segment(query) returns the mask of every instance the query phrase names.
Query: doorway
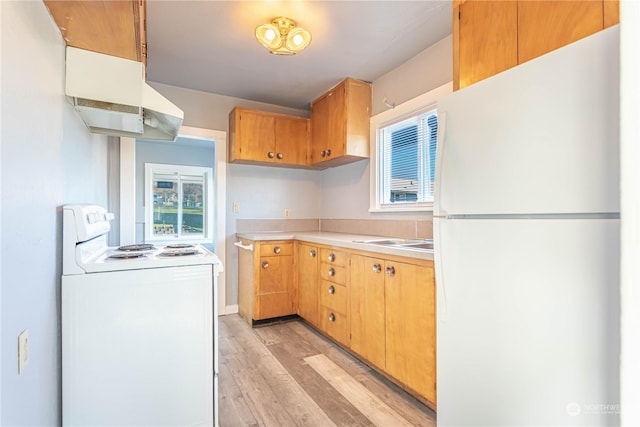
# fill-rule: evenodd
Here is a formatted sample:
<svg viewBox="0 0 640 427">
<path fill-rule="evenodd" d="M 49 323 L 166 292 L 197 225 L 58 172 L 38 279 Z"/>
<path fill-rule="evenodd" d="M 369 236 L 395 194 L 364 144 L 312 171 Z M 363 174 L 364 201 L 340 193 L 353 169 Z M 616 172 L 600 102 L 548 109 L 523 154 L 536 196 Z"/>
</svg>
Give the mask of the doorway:
<svg viewBox="0 0 640 427">
<path fill-rule="evenodd" d="M 226 265 L 226 250 L 225 246 L 226 230 L 225 212 L 226 200 L 226 167 L 227 147 L 226 132 L 207 129 L 182 126 L 177 139 L 173 142 L 138 140 L 131 138 L 120 138 L 120 166 L 119 235 L 121 244 L 130 243 L 142 243 L 144 239 L 145 218 L 144 187 L 144 163 L 152 159 L 137 158 L 136 153 L 141 153 L 140 157 L 146 156 L 145 152 L 161 151 L 174 153 L 169 163 L 178 163 L 175 154 L 178 146 L 182 163 L 189 163 L 191 159 L 205 156 L 209 159 L 200 159 L 213 168 L 213 234 L 210 244 L 224 265 Z M 224 270 L 218 277 L 218 309 L 220 314 L 226 314 L 226 283 Z M 161 163 L 156 156 L 154 163 Z"/>
</svg>

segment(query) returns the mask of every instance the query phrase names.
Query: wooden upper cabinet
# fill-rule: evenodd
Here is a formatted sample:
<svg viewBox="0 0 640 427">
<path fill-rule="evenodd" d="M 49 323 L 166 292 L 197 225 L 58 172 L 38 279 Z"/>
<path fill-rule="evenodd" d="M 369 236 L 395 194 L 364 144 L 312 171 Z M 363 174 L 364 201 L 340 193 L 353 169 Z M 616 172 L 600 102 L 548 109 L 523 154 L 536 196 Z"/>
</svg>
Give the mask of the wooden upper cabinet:
<svg viewBox="0 0 640 427">
<path fill-rule="evenodd" d="M 453 81 L 458 83 L 458 88 L 462 88 L 517 65 L 517 40 L 518 4 L 514 1 L 467 1 L 463 3 L 457 3 L 458 11 L 454 5 L 455 18 L 459 21 L 458 38 L 459 78 Z"/>
<path fill-rule="evenodd" d="M 605 28 L 618 24 L 620 22 L 619 11 L 619 0 L 604 0 L 603 5 L 603 23 Z"/>
<path fill-rule="evenodd" d="M 260 163 L 291 166 L 306 166 L 308 162 L 309 143 L 310 139 L 309 132 L 309 119 L 241 108 L 236 108 L 229 114 L 229 124 L 230 140 L 229 161 L 240 163 Z"/>
<path fill-rule="evenodd" d="M 518 1 L 518 63 L 522 63 L 590 35 L 603 29 L 603 1 L 599 0 L 573 1 Z"/>
<path fill-rule="evenodd" d="M 347 78 L 317 99 L 311 103 L 311 164 L 322 167 L 336 166 L 369 157 L 369 141 L 371 106 L 371 87 L 369 83 L 350 78 Z"/>
<path fill-rule="evenodd" d="M 84 0 L 44 0 L 62 35 L 67 45 L 83 49 L 146 63 L 146 29 L 145 0 L 90 1 Z"/>
<path fill-rule="evenodd" d="M 275 116 L 275 130 L 276 156 L 281 152 L 283 155 L 282 161 L 289 164 L 304 165 L 308 164 L 310 137 L 310 120 L 303 118 L 287 116 Z"/>
<path fill-rule="evenodd" d="M 619 22 L 619 0 L 613 0 L 506 0 L 500 1 L 472 0 L 453 0 L 453 85 L 455 90 L 462 88 L 599 31 Z"/>
</svg>

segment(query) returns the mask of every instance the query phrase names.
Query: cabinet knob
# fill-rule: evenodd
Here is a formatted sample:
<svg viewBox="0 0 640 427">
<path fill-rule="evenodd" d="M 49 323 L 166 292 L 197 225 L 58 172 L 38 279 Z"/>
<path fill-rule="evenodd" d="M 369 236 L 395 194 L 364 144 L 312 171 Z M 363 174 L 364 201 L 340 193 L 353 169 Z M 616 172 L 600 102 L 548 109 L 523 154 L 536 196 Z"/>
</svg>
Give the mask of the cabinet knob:
<svg viewBox="0 0 640 427">
<path fill-rule="evenodd" d="M 395 274 L 395 268 L 392 266 L 388 266 L 386 269 L 386 274 L 390 276 L 394 276 Z"/>
<path fill-rule="evenodd" d="M 267 261 L 263 261 L 262 263 L 262 267 L 263 269 L 267 269 L 269 267 L 269 263 Z"/>
<path fill-rule="evenodd" d="M 380 264 L 373 264 L 372 267 L 373 272 L 378 273 L 380 273 L 382 269 Z"/>
<path fill-rule="evenodd" d="M 274 254 L 280 254 L 281 252 L 281 248 L 279 246 L 275 246 L 273 250 Z"/>
<path fill-rule="evenodd" d="M 335 275 L 335 271 L 334 268 L 329 268 L 328 273 L 328 275 L 333 277 Z"/>
<path fill-rule="evenodd" d="M 316 251 L 315 249 L 311 249 L 309 253 L 310 257 L 314 257 L 312 258 L 316 257 Z"/>
<path fill-rule="evenodd" d="M 335 322 L 335 317 L 334 313 L 330 313 L 328 317 L 329 321 L 334 322 Z"/>
<path fill-rule="evenodd" d="M 331 156 L 331 150 L 329 149 L 326 150 L 326 155 L 327 157 Z"/>
<path fill-rule="evenodd" d="M 268 152 L 267 154 L 268 158 L 273 159 L 275 155 L 275 153 L 273 152 Z"/>
<path fill-rule="evenodd" d="M 281 160 L 282 160 L 284 156 L 283 157 L 283 153 L 277 153 L 277 158 Z"/>
<path fill-rule="evenodd" d="M 322 158 L 326 157 L 327 153 L 326 155 L 326 150 L 322 150 L 320 154 Z"/>
<path fill-rule="evenodd" d="M 328 288 L 328 293 L 333 295 L 335 293 L 335 289 L 333 285 L 330 285 Z"/>
<path fill-rule="evenodd" d="M 331 262 L 334 262 L 335 260 L 335 255 L 334 253 L 330 253 L 328 256 L 328 260 Z"/>
</svg>

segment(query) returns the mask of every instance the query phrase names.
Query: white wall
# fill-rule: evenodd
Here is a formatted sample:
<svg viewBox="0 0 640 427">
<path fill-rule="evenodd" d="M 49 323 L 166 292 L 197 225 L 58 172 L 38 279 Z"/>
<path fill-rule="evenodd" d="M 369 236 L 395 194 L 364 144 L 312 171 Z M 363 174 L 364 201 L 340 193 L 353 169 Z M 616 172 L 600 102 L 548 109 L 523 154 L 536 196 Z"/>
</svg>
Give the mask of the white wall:
<svg viewBox="0 0 640 427">
<path fill-rule="evenodd" d="M 60 34 L 42 1 L 1 1 L 0 5 L 2 42 L 1 129 L 1 246 L 1 356 L 1 426 L 52 426 L 60 424 L 60 335 L 59 324 L 61 257 L 61 205 L 68 203 L 89 202 L 107 205 L 107 169 L 108 137 L 91 135 L 64 96 L 64 45 Z M 30 331 L 30 362 L 21 376 L 17 372 L 17 336 L 27 327 Z"/>
<path fill-rule="evenodd" d="M 621 276 L 621 359 L 620 363 L 621 403 L 622 411 L 620 424 L 624 427 L 640 426 L 640 341 L 638 332 L 640 328 L 640 266 L 637 261 L 640 257 L 640 170 L 638 166 L 640 162 L 640 124 L 638 120 L 640 116 L 640 85 L 638 78 L 640 67 L 638 60 L 640 53 L 640 46 L 637 42 L 640 38 L 640 3 L 625 0 L 621 4 L 621 31 L 620 35 L 621 53 L 621 171 L 621 239 L 622 243 Z"/>
<path fill-rule="evenodd" d="M 452 36 L 450 35 L 426 49 L 402 65 L 382 76 L 373 82 L 372 99 L 372 117 L 389 108 L 384 101 L 386 97 L 388 103 L 398 105 L 451 81 L 453 77 L 453 69 Z"/>
</svg>

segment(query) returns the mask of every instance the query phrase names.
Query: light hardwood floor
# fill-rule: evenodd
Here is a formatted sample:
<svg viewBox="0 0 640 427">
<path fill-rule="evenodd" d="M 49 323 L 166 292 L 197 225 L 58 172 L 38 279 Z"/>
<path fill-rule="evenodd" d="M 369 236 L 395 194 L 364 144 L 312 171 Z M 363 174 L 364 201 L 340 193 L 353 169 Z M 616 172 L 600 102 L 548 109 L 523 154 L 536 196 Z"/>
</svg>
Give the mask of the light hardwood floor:
<svg viewBox="0 0 640 427">
<path fill-rule="evenodd" d="M 325 338 L 301 321 L 278 323 L 253 329 L 238 315 L 220 316 L 220 338 L 219 413 L 220 425 L 224 427 L 249 426 L 318 426 L 378 426 L 385 427 L 408 426 L 436 426 L 435 413 L 415 399 Z"/>
</svg>

